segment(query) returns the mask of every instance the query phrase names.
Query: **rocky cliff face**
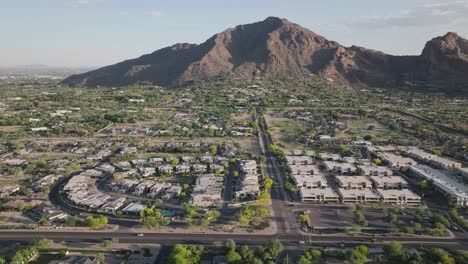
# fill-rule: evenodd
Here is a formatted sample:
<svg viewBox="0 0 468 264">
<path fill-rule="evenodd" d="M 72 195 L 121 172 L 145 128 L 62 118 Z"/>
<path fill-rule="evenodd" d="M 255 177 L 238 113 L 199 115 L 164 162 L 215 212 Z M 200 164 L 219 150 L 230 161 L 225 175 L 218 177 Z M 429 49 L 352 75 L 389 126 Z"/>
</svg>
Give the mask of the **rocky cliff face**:
<svg viewBox="0 0 468 264">
<path fill-rule="evenodd" d="M 375 86 L 397 86 L 404 82 L 421 81 L 425 82 L 451 80 L 468 81 L 468 45 L 466 40 L 453 33 L 429 41 L 420 56 L 394 56 L 360 47 L 345 47 L 336 42 L 327 40 L 311 31 L 284 19 L 269 17 L 263 21 L 235 27 L 215 35 L 202 44 L 177 44 L 134 59 L 129 60 L 82 74 L 71 76 L 62 82 L 69 85 L 94 86 L 123 86 L 145 80 L 160 85 L 181 85 L 190 81 L 203 80 L 228 74 L 248 78 L 259 76 L 266 78 L 286 78 L 303 76 L 313 73 L 329 78 L 335 78 L 351 83 L 359 83 Z"/>
</svg>

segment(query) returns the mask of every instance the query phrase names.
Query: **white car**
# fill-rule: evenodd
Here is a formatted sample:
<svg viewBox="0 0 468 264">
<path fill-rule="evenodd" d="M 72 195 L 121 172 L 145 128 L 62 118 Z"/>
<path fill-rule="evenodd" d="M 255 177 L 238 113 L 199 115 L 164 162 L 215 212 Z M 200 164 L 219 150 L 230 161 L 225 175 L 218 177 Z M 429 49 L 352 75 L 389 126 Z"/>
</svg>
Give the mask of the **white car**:
<svg viewBox="0 0 468 264">
<path fill-rule="evenodd" d="M 138 237 L 143 237 L 145 235 L 142 233 L 137 234 Z"/>
<path fill-rule="evenodd" d="M 304 245 L 305 243 L 305 241 L 299 241 L 299 244 Z"/>
</svg>

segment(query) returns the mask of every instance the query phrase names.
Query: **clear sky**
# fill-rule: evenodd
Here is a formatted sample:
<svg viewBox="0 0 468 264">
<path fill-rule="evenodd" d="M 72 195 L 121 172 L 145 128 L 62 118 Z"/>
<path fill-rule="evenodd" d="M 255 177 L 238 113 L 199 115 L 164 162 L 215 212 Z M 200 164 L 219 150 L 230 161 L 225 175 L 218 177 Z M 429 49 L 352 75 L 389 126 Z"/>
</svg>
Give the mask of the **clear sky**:
<svg viewBox="0 0 468 264">
<path fill-rule="evenodd" d="M 327 38 L 347 46 L 358 45 L 392 54 L 419 54 L 427 40 L 453 30 L 466 38 L 468 37 L 468 0 L 286 0 L 172 0 L 168 1 L 148 0 L 0 0 L 0 66 L 43 64 L 54 66 L 101 66 L 136 57 L 178 42 L 200 43 L 216 33 L 237 25 L 260 21 L 269 16 L 278 16 L 299 24 Z"/>
</svg>

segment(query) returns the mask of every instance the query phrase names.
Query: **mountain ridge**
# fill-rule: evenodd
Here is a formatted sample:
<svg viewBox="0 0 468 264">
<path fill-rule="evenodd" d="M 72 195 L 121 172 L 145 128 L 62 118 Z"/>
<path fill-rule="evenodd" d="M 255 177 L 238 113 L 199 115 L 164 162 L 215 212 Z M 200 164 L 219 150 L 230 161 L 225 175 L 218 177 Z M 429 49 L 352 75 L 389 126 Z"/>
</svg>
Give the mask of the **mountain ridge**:
<svg viewBox="0 0 468 264">
<path fill-rule="evenodd" d="M 331 41 L 306 28 L 282 18 L 269 17 L 262 21 L 238 26 L 216 34 L 200 44 L 179 43 L 136 58 L 85 73 L 68 77 L 61 83 L 73 86 L 123 86 L 145 81 L 160 85 L 168 86 L 173 85 L 180 86 L 192 81 L 205 80 L 229 74 L 243 78 L 259 77 L 280 79 L 315 74 L 326 78 L 339 79 L 351 84 L 357 83 L 373 86 L 398 86 L 408 82 L 422 82 L 433 83 L 446 81 L 464 83 L 468 82 L 468 41 L 451 32 L 443 36 L 434 38 L 426 43 L 421 55 L 396 56 L 358 46 L 345 47 L 335 41 Z"/>
</svg>

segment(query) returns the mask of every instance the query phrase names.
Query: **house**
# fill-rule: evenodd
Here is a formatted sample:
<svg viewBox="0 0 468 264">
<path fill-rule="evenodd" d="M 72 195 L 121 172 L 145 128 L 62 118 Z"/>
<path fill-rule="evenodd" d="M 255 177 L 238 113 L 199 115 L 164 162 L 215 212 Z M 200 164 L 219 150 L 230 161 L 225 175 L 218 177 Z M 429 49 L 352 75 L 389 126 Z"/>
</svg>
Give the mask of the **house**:
<svg viewBox="0 0 468 264">
<path fill-rule="evenodd" d="M 124 214 L 137 216 L 141 213 L 140 212 L 146 209 L 146 206 L 142 204 L 137 202 L 135 202 L 128 204 L 124 209 L 123 207 L 122 211 Z"/>
<path fill-rule="evenodd" d="M 98 167 L 96 167 L 96 171 L 97 170 L 109 175 L 113 174 L 115 171 L 115 167 L 109 164 L 103 164 Z"/>
<path fill-rule="evenodd" d="M 222 174 L 224 171 L 224 166 L 215 164 L 209 166 L 211 174 L 212 173 Z"/>
<path fill-rule="evenodd" d="M 177 186 L 173 185 L 166 188 L 161 192 L 163 193 L 162 197 L 164 200 L 168 200 L 174 198 L 179 197 L 182 192 L 183 188 L 181 186 Z"/>
<path fill-rule="evenodd" d="M 207 165 L 203 164 L 196 164 L 192 165 L 192 171 L 195 173 L 203 173 L 207 171 Z"/>
<path fill-rule="evenodd" d="M 254 160 L 237 160 L 238 166 L 242 172 L 247 173 L 251 173 L 256 174 L 257 170 L 257 162 Z"/>
<path fill-rule="evenodd" d="M 190 166 L 186 165 L 177 165 L 175 168 L 175 172 L 178 174 L 185 173 L 190 173 Z"/>
<path fill-rule="evenodd" d="M 147 177 L 154 175 L 156 173 L 156 169 L 153 167 L 138 167 L 138 171 L 142 176 Z"/>
<path fill-rule="evenodd" d="M 126 198 L 124 197 L 117 197 L 119 198 L 114 198 L 108 201 L 108 202 L 101 206 L 100 210 L 107 213 L 111 213 L 115 214 L 119 208 L 121 208 L 124 204 L 126 200 Z"/>
<path fill-rule="evenodd" d="M 44 190 L 54 183 L 59 177 L 59 176 L 52 174 L 50 174 L 39 179 L 32 184 L 32 189 L 37 192 L 43 191 Z"/>
<path fill-rule="evenodd" d="M 33 132 L 37 132 L 46 131 L 49 129 L 46 127 L 34 127 L 36 128 L 31 128 L 32 133 Z"/>
<path fill-rule="evenodd" d="M 5 186 L 0 186 L 0 198 L 5 198 L 10 196 L 16 192 L 20 190 L 20 186 L 18 185 L 3 185 Z"/>
<path fill-rule="evenodd" d="M 192 204 L 198 206 L 202 206 L 206 207 L 216 205 L 222 201 L 221 193 L 222 195 L 222 189 L 224 185 L 224 179 L 222 176 L 218 176 L 214 174 L 204 174 L 198 176 L 196 182 L 192 195 Z"/>
<path fill-rule="evenodd" d="M 154 185 L 150 187 L 148 192 L 148 196 L 153 198 L 161 195 L 165 189 L 170 187 L 172 185 L 168 183 L 155 183 Z"/>
<path fill-rule="evenodd" d="M 153 158 L 149 158 L 149 162 L 153 164 L 163 164 L 164 162 L 164 158 L 160 157 L 151 157 Z"/>
<path fill-rule="evenodd" d="M 331 153 L 319 153 L 318 156 L 321 160 L 328 161 L 340 161 L 342 159 L 340 155 L 339 154 Z"/>
<path fill-rule="evenodd" d="M 142 159 L 133 159 L 135 160 L 131 160 L 130 163 L 133 164 L 131 165 L 135 167 L 137 166 L 146 164 L 146 160 Z"/>
<path fill-rule="evenodd" d="M 174 169 L 172 165 L 160 165 L 162 166 L 158 166 L 158 170 L 159 174 L 172 174 Z"/>
<path fill-rule="evenodd" d="M 200 156 L 200 161 L 203 163 L 213 163 L 214 158 L 212 157 L 214 156 L 202 156 L 201 158 Z"/>
<path fill-rule="evenodd" d="M 122 162 L 112 163 L 112 164 L 114 167 L 121 171 L 125 171 L 130 169 L 131 168 L 131 164 L 127 161 L 120 161 Z"/>
<path fill-rule="evenodd" d="M 245 185 L 235 192 L 235 198 L 238 200 L 253 200 L 257 199 L 260 193 L 260 189 L 258 185 Z"/>
<path fill-rule="evenodd" d="M 136 186 L 134 188 L 133 194 L 138 195 L 143 195 L 143 194 L 148 192 L 155 183 L 151 181 L 144 181 L 142 182 L 141 182 Z"/>
<path fill-rule="evenodd" d="M 330 142 L 332 141 L 332 137 L 328 135 L 319 135 L 318 137 L 317 135 L 317 140 L 321 142 Z"/>
<path fill-rule="evenodd" d="M 192 156 L 183 156 L 182 159 L 183 162 L 188 163 L 194 163 L 196 161 L 196 157 Z"/>
</svg>

